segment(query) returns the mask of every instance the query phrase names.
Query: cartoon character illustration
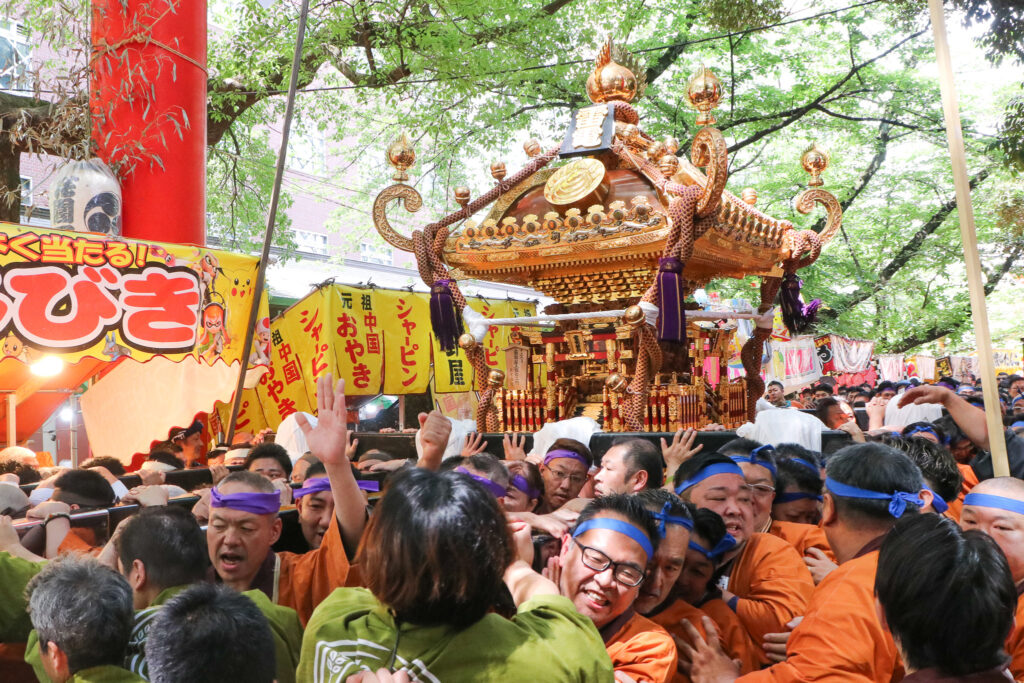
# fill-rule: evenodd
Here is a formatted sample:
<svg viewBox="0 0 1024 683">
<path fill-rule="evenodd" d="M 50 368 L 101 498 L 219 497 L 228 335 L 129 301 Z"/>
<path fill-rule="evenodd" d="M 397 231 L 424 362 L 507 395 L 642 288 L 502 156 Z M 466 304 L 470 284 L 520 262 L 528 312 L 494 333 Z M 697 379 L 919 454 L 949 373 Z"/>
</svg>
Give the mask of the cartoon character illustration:
<svg viewBox="0 0 1024 683">
<path fill-rule="evenodd" d="M 174 267 L 176 264 L 176 256 L 160 246 L 156 245 L 150 245 L 150 253 L 162 261 L 169 267 Z"/>
<path fill-rule="evenodd" d="M 212 302 L 205 305 L 202 310 L 202 325 L 198 342 L 197 353 L 211 363 L 222 355 L 225 347 L 231 343 L 230 337 L 227 331 L 226 310 L 222 303 Z"/>
<path fill-rule="evenodd" d="M 27 349 L 23 341 L 18 338 L 14 333 L 9 333 L 3 342 L 2 348 L 4 357 L 13 357 L 27 363 Z"/>
<path fill-rule="evenodd" d="M 118 344 L 114 332 L 110 332 L 105 336 L 103 352 L 102 350 L 103 355 L 108 357 L 110 361 L 115 361 L 124 356 L 131 357 L 132 353 L 131 349 L 125 346 Z"/>
<path fill-rule="evenodd" d="M 190 268 L 196 272 L 199 280 L 201 299 L 204 305 L 210 305 L 213 301 L 213 295 L 217 293 L 213 285 L 218 273 L 222 274 L 225 272 L 220 268 L 219 260 L 215 254 L 211 252 L 204 253 L 197 249 L 193 251 L 198 258 L 190 264 Z"/>
<path fill-rule="evenodd" d="M 269 365 L 272 344 L 271 339 L 271 335 L 270 322 L 269 318 L 265 317 L 257 321 L 252 351 L 249 358 L 249 365 Z"/>
</svg>

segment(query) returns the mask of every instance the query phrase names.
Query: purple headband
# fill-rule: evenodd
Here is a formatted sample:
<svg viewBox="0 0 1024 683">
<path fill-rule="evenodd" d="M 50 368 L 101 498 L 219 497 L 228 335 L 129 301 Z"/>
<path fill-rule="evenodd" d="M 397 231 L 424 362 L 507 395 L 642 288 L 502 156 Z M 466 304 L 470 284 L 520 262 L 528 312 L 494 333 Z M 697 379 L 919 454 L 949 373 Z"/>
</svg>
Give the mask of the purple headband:
<svg viewBox="0 0 1024 683">
<path fill-rule="evenodd" d="M 555 449 L 548 452 L 545 456 L 543 462 L 544 465 L 548 465 L 552 460 L 562 458 L 568 458 L 576 460 L 589 469 L 590 466 L 584 457 L 573 451 L 565 449 Z"/>
<path fill-rule="evenodd" d="M 242 492 L 227 494 L 221 494 L 215 486 L 211 491 L 211 508 L 226 508 L 254 514 L 277 514 L 280 510 L 280 494 L 276 492 Z"/>
<path fill-rule="evenodd" d="M 541 494 L 539 490 L 531 486 L 526 478 L 520 474 L 511 476 L 510 485 L 526 495 L 531 499 L 539 498 Z"/>
<path fill-rule="evenodd" d="M 329 478 L 325 477 L 317 477 L 315 478 L 307 479 L 303 487 L 293 490 L 293 496 L 296 500 L 306 495 L 318 493 L 331 490 Z M 380 488 L 380 482 L 373 480 L 357 480 L 357 485 L 359 489 L 370 492 L 379 492 Z"/>
<path fill-rule="evenodd" d="M 486 488 L 497 498 L 501 498 L 505 496 L 507 492 L 506 488 L 500 486 L 500 485 L 485 477 L 474 474 L 465 468 L 463 467 L 457 467 L 454 471 L 464 474 L 468 476 L 481 484 Z"/>
</svg>

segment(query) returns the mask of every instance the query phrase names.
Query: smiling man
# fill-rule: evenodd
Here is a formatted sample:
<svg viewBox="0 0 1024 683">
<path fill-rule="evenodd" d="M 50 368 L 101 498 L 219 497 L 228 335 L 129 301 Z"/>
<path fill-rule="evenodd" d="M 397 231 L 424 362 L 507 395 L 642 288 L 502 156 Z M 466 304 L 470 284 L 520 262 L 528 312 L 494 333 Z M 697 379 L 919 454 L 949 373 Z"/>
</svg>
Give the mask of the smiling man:
<svg viewBox="0 0 1024 683">
<path fill-rule="evenodd" d="M 751 490 L 740 467 L 729 458 L 716 452 L 698 454 L 681 466 L 675 476 L 676 494 L 699 507 L 710 509 L 721 516 L 728 532 L 737 542 L 736 547 L 726 553 L 716 573 L 723 599 L 737 615 L 756 646 L 764 643 L 766 634 L 784 632 L 787 623 L 804 612 L 814 588 L 813 580 L 802 558 L 790 544 L 773 535 L 755 532 Z M 768 659 L 761 652 L 763 663 Z"/>
<path fill-rule="evenodd" d="M 635 496 L 613 495 L 595 499 L 583 510 L 571 535 L 565 535 L 557 564 L 560 568 L 559 587 L 561 594 L 573 601 L 578 611 L 592 620 L 602 636 L 616 672 L 630 677 L 639 683 L 667 683 L 675 676 L 677 655 L 675 645 L 667 631 L 634 611 L 634 603 L 647 576 L 647 566 L 654 560 L 660 539 L 655 521 Z"/>
</svg>

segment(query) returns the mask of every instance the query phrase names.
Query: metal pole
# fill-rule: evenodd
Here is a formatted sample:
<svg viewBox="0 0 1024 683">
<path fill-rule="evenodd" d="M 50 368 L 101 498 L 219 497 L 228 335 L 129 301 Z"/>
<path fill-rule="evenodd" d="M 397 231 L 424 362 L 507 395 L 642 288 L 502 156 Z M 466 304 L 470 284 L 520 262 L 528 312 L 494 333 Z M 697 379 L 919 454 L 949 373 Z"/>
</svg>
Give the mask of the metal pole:
<svg viewBox="0 0 1024 683">
<path fill-rule="evenodd" d="M 973 322 L 976 338 L 990 449 L 995 477 L 1010 475 L 999 405 L 984 288 L 974 220 L 958 104 L 948 43 L 942 0 L 928 0 L 933 28 L 948 145 L 950 150 L 960 229 L 962 238 Z"/>
<path fill-rule="evenodd" d="M 8 446 L 17 446 L 16 416 L 16 409 L 17 399 L 16 394 L 12 393 L 7 395 L 7 425 L 8 429 L 7 438 Z"/>
<path fill-rule="evenodd" d="M 401 433 L 405 428 L 405 413 L 406 399 L 405 395 L 399 395 L 398 400 L 399 407 L 398 410 L 398 429 Z"/>
<path fill-rule="evenodd" d="M 260 297 L 264 296 L 265 278 L 274 231 L 279 200 L 280 190 L 284 172 L 301 60 L 309 4 L 309 0 L 302 0 L 285 113 L 274 184 L 272 192 L 262 252 L 254 290 L 257 296 L 252 305 L 246 330 L 246 335 L 234 397 L 226 441 L 230 445 L 233 441 L 237 419 L 241 404 L 245 378 L 254 337 L 255 325 L 258 317 Z"/>
</svg>

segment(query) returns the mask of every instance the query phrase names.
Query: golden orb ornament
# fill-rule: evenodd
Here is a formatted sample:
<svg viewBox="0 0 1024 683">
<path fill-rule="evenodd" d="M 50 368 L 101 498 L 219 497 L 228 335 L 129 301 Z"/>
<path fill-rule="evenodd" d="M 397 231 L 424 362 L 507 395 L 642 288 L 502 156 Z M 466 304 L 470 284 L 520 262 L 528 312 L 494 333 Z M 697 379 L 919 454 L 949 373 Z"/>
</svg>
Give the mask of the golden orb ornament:
<svg viewBox="0 0 1024 683">
<path fill-rule="evenodd" d="M 396 170 L 392 177 L 393 180 L 401 182 L 405 181 L 409 179 L 407 169 L 413 165 L 416 157 L 415 152 L 406 134 L 402 133 L 399 137 L 394 140 L 388 147 L 386 151 L 386 156 L 388 161 Z"/>
<path fill-rule="evenodd" d="M 717 121 L 710 112 L 717 107 L 722 95 L 721 84 L 715 75 L 703 65 L 700 65 L 696 73 L 689 82 L 687 95 L 691 106 L 700 112 L 696 121 L 697 125 L 702 126 L 712 125 Z"/>
<path fill-rule="evenodd" d="M 749 187 L 742 190 L 741 196 L 742 200 L 747 204 L 752 206 L 756 204 L 758 196 L 756 189 Z"/>
<path fill-rule="evenodd" d="M 826 151 L 819 148 L 816 143 L 812 143 L 803 153 L 801 157 L 801 163 L 805 171 L 812 176 L 807 185 L 814 187 L 823 185 L 824 181 L 820 177 L 823 172 L 828 168 L 830 161 L 829 155 Z"/>
<path fill-rule="evenodd" d="M 608 389 L 614 392 L 619 393 L 624 392 L 627 386 L 627 381 L 625 377 L 618 373 L 610 373 L 605 381 L 605 384 Z"/>
<path fill-rule="evenodd" d="M 468 188 L 463 186 L 459 186 L 454 189 L 454 194 L 455 200 L 460 206 L 465 207 L 469 203 L 470 197 L 470 192 Z"/>
<path fill-rule="evenodd" d="M 533 158 L 539 156 L 542 151 L 539 141 L 535 138 L 531 138 L 524 143 L 523 147 L 528 157 Z"/>
<path fill-rule="evenodd" d="M 464 350 L 467 351 L 477 346 L 477 342 L 474 336 L 469 333 L 464 333 L 459 337 L 458 342 L 459 347 Z"/>
<path fill-rule="evenodd" d="M 597 56 L 594 70 L 588 78 L 586 84 L 586 91 L 591 101 L 595 103 L 604 103 L 612 101 L 630 102 L 636 97 L 640 88 L 636 74 L 629 68 L 613 60 L 613 44 L 610 37 Z"/>
<path fill-rule="evenodd" d="M 493 369 L 489 372 L 488 379 L 488 384 L 493 388 L 498 388 L 503 385 L 505 378 L 505 373 L 502 371 L 497 369 Z"/>
<path fill-rule="evenodd" d="M 492 164 L 490 168 L 492 177 L 493 177 L 499 181 L 503 180 L 506 175 L 506 168 L 504 163 L 499 161 Z"/>
<path fill-rule="evenodd" d="M 672 136 L 666 136 L 663 142 L 665 149 L 668 154 L 675 155 L 678 153 L 680 146 L 679 140 Z"/>
<path fill-rule="evenodd" d="M 646 317 L 642 308 L 638 305 L 631 305 L 625 309 L 623 316 L 623 321 L 628 325 L 635 328 L 644 325 L 646 322 Z"/>
<path fill-rule="evenodd" d="M 650 159 L 656 162 L 666 153 L 665 145 L 661 142 L 655 141 L 648 147 L 647 154 Z"/>
</svg>

